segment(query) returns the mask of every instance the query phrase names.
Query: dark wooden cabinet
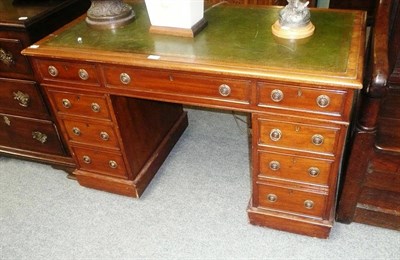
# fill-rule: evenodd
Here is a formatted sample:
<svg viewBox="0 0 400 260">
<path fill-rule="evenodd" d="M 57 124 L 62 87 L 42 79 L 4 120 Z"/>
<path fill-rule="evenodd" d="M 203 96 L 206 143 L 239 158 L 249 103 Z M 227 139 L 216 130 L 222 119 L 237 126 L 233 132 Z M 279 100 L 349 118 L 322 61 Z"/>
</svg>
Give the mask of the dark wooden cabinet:
<svg viewBox="0 0 400 260">
<path fill-rule="evenodd" d="M 29 60 L 21 54 L 22 50 L 85 12 L 91 3 L 87 0 L 81 0 L 31 1 L 22 1 L 0 0 L 0 133 L 0 154 L 15 156 L 19 158 L 28 159 L 60 166 L 66 169 L 74 167 L 74 162 L 64 146 L 57 127 L 49 110 L 47 99 L 39 88 L 35 80 L 35 76 Z"/>
<path fill-rule="evenodd" d="M 373 23 L 377 5 L 378 5 L 379 1 L 377 0 L 330 0 L 329 3 L 329 8 L 338 9 L 339 9 L 362 10 L 367 11 L 367 19 L 369 26 Z"/>
</svg>

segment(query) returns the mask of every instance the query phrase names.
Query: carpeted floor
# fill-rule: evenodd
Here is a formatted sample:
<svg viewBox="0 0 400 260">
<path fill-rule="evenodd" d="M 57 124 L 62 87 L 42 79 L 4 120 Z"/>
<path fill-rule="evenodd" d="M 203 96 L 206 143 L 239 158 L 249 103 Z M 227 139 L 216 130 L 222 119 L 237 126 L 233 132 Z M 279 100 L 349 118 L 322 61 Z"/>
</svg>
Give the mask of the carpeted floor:
<svg viewBox="0 0 400 260">
<path fill-rule="evenodd" d="M 243 114 L 236 121 L 231 113 L 211 110 L 201 110 L 189 108 L 189 126 L 140 200 L 80 187 L 77 182 L 67 179 L 65 173 L 54 169 L 49 166 L 0 156 L 0 259 L 190 259 L 400 259 L 400 232 L 355 223 L 348 225 L 336 223 L 328 240 L 322 240 L 250 225 L 247 218 L 246 209 L 250 194 L 250 184 L 248 138 Z"/>
</svg>

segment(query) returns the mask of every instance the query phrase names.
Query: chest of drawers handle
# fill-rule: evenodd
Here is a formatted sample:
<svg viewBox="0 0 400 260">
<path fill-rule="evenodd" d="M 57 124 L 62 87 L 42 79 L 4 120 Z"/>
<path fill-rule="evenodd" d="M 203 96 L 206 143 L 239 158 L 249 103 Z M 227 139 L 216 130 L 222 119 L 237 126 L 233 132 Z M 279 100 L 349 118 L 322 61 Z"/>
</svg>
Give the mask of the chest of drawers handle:
<svg viewBox="0 0 400 260">
<path fill-rule="evenodd" d="M 282 131 L 279 129 L 272 129 L 270 133 L 270 138 L 272 141 L 276 141 L 275 142 L 280 140 L 282 136 Z"/>
<path fill-rule="evenodd" d="M 120 75 L 120 79 L 121 83 L 126 85 L 130 83 L 131 81 L 131 80 L 130 76 L 126 73 L 121 73 Z"/>
<path fill-rule="evenodd" d="M 92 103 L 91 106 L 92 111 L 96 113 L 100 112 L 100 105 L 99 105 L 96 103 Z"/>
<path fill-rule="evenodd" d="M 78 74 L 80 79 L 81 78 L 82 80 L 86 80 L 89 79 L 89 75 L 87 71 L 84 69 L 79 69 Z"/>
<path fill-rule="evenodd" d="M 326 95 L 320 95 L 316 98 L 316 102 L 319 107 L 324 108 L 328 106 L 329 106 L 330 102 L 330 98 Z"/>
<path fill-rule="evenodd" d="M 33 139 L 37 140 L 38 141 L 43 144 L 47 141 L 47 135 L 42 133 L 38 131 L 33 131 L 32 134 Z"/>
<path fill-rule="evenodd" d="M 320 173 L 320 172 L 319 168 L 315 167 L 310 167 L 308 170 L 309 175 L 312 177 L 317 177 Z"/>
<path fill-rule="evenodd" d="M 226 97 L 230 95 L 231 93 L 231 89 L 229 85 L 225 84 L 221 84 L 219 87 L 219 91 L 220 95 Z"/>
<path fill-rule="evenodd" d="M 8 52 L 2 48 L 0 48 L 0 61 L 5 64 L 5 65 L 10 66 L 16 63 L 15 62 L 13 55 L 11 54 L 13 53 Z"/>
<path fill-rule="evenodd" d="M 114 169 L 118 167 L 118 165 L 116 161 L 112 160 L 110 160 L 109 163 L 110 168 Z"/>
<path fill-rule="evenodd" d="M 18 92 L 13 92 L 14 99 L 18 101 L 20 106 L 24 107 L 28 107 L 30 102 L 30 96 L 27 94 L 20 91 L 16 91 Z"/>
<path fill-rule="evenodd" d="M 269 163 L 269 167 L 272 171 L 276 171 L 280 169 L 280 163 L 277 161 L 272 161 Z"/>
<path fill-rule="evenodd" d="M 311 200 L 305 200 L 304 203 L 304 207 L 308 209 L 312 209 L 314 206 L 314 202 Z"/>
<path fill-rule="evenodd" d="M 271 91 L 271 97 L 272 101 L 276 102 L 280 102 L 282 99 L 283 101 L 284 95 L 282 91 L 278 89 L 275 89 Z"/>
<path fill-rule="evenodd" d="M 312 143 L 317 146 L 322 145 L 324 141 L 324 137 L 323 136 L 319 134 L 316 134 L 312 136 Z"/>
<path fill-rule="evenodd" d="M 77 127 L 73 127 L 72 130 L 73 134 L 77 136 L 80 136 L 81 134 L 81 132 L 79 128 Z"/>
<path fill-rule="evenodd" d="M 83 159 L 84 163 L 89 164 L 91 163 L 91 158 L 89 156 L 85 155 L 84 154 Z"/>
<path fill-rule="evenodd" d="M 49 76 L 56 77 L 58 76 L 58 71 L 56 67 L 52 66 L 48 66 L 48 73 L 51 75 Z"/>
<path fill-rule="evenodd" d="M 105 141 L 108 141 L 109 139 L 109 134 L 108 133 L 103 131 L 104 132 L 100 132 L 100 138 Z"/>
<path fill-rule="evenodd" d="M 277 195 L 273 194 L 269 194 L 268 193 L 267 198 L 268 201 L 273 203 L 277 201 L 278 199 Z"/>
<path fill-rule="evenodd" d="M 72 106 L 71 102 L 67 99 L 62 99 L 62 103 L 63 107 L 67 108 L 67 109 L 71 107 Z"/>
<path fill-rule="evenodd" d="M 12 125 L 11 124 L 11 121 L 10 120 L 7 116 L 3 116 L 4 123 L 8 126 Z"/>
</svg>

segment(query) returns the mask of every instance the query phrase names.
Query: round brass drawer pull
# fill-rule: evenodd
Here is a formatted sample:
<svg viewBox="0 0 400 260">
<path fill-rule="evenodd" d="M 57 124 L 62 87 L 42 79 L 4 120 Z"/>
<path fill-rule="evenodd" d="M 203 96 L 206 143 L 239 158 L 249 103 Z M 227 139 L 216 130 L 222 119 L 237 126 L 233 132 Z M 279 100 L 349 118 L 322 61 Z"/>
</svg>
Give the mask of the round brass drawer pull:
<svg viewBox="0 0 400 260">
<path fill-rule="evenodd" d="M 110 168 L 113 168 L 114 169 L 118 167 L 117 161 L 116 163 L 114 160 L 110 160 L 109 163 Z"/>
<path fill-rule="evenodd" d="M 280 169 L 280 163 L 277 161 L 271 161 L 269 164 L 269 168 L 274 171 L 276 171 Z"/>
<path fill-rule="evenodd" d="M 63 107 L 67 108 L 67 109 L 71 107 L 72 106 L 71 102 L 67 99 L 62 99 L 62 103 Z"/>
<path fill-rule="evenodd" d="M 276 141 L 275 142 L 280 140 L 282 136 L 282 131 L 279 129 L 272 129 L 270 133 L 270 138 L 272 141 Z"/>
<path fill-rule="evenodd" d="M 276 202 L 278 198 L 277 195 L 273 194 L 268 194 L 267 196 L 267 200 L 270 202 Z"/>
<path fill-rule="evenodd" d="M 304 207 L 308 209 L 312 209 L 314 206 L 314 202 L 311 200 L 305 200 L 304 203 Z"/>
<path fill-rule="evenodd" d="M 79 128 L 77 127 L 73 127 L 72 130 L 73 134 L 77 136 L 80 136 L 81 134 L 81 132 Z"/>
<path fill-rule="evenodd" d="M 108 133 L 103 131 L 104 132 L 100 132 L 100 136 L 102 140 L 107 141 L 109 140 L 109 134 Z"/>
<path fill-rule="evenodd" d="M 78 74 L 80 79 L 81 78 L 82 80 L 86 80 L 89 79 L 89 75 L 87 71 L 84 69 L 79 69 Z"/>
<path fill-rule="evenodd" d="M 308 170 L 309 175 L 312 177 L 317 177 L 320 173 L 320 172 L 319 168 L 315 167 L 310 167 Z"/>
<path fill-rule="evenodd" d="M 131 81 L 131 80 L 130 76 L 126 73 L 121 73 L 120 75 L 120 79 L 121 83 L 126 85 L 130 83 Z"/>
<path fill-rule="evenodd" d="M 275 102 L 281 102 L 279 101 L 283 100 L 284 96 L 282 91 L 278 89 L 274 89 L 273 91 L 272 89 L 271 95 L 271 99 Z"/>
<path fill-rule="evenodd" d="M 231 90 L 230 86 L 229 86 L 225 84 L 221 84 L 219 87 L 219 91 L 220 95 L 226 97 L 230 95 L 231 94 Z"/>
<path fill-rule="evenodd" d="M 84 154 L 83 159 L 84 163 L 89 164 L 91 163 L 91 158 L 89 156 L 85 155 Z"/>
<path fill-rule="evenodd" d="M 58 71 L 56 67 L 52 66 L 48 66 L 48 73 L 51 75 L 49 76 L 56 77 L 58 76 Z"/>
<path fill-rule="evenodd" d="M 96 113 L 98 113 L 100 110 L 100 105 L 99 105 L 96 103 L 92 103 L 91 106 L 92 111 Z"/>
<path fill-rule="evenodd" d="M 322 108 L 324 108 L 328 106 L 329 106 L 330 102 L 330 98 L 326 95 L 321 95 L 316 98 L 317 105 Z"/>
<path fill-rule="evenodd" d="M 312 142 L 313 144 L 318 146 L 323 144 L 324 141 L 324 137 L 323 136 L 319 134 L 316 134 L 312 136 Z"/>
</svg>

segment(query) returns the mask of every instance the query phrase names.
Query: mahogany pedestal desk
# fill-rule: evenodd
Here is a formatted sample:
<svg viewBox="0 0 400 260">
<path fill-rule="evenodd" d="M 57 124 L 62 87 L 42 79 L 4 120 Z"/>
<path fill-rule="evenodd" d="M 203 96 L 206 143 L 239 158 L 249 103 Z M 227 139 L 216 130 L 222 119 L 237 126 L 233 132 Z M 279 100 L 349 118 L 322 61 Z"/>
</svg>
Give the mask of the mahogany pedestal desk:
<svg viewBox="0 0 400 260">
<path fill-rule="evenodd" d="M 187 38 L 152 34 L 148 32 L 150 26 L 145 6 L 133 3 L 137 19 L 127 26 L 114 30 L 95 30 L 88 27 L 82 17 L 53 34 L 24 50 L 23 54 L 30 56 L 42 87 L 48 96 L 59 126 L 77 165 L 75 173 L 80 185 L 134 197 L 139 197 L 187 125 L 187 119 L 182 104 L 247 112 L 251 114 L 252 128 L 251 166 L 252 176 L 252 195 L 247 209 L 251 223 L 296 233 L 323 238 L 328 237 L 334 218 L 338 179 L 345 142 L 355 97 L 362 86 L 362 74 L 365 37 L 365 13 L 360 11 L 312 10 L 312 21 L 316 28 L 315 34 L 305 40 L 287 41 L 276 38 L 271 34 L 271 25 L 277 20 L 279 7 L 247 7 L 219 5 L 204 12 L 209 25 L 194 38 Z"/>
</svg>

